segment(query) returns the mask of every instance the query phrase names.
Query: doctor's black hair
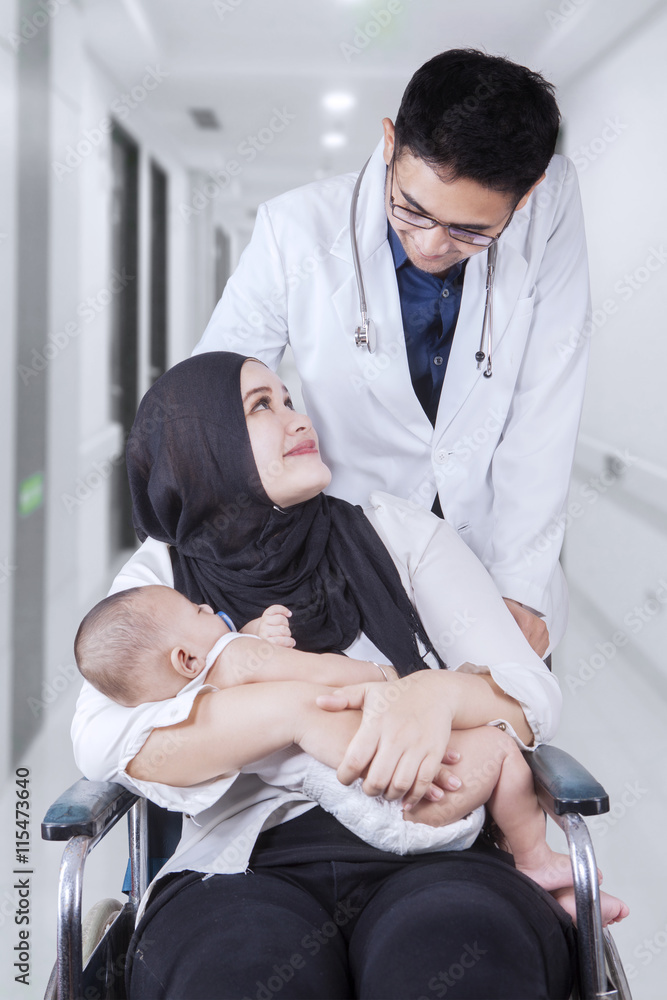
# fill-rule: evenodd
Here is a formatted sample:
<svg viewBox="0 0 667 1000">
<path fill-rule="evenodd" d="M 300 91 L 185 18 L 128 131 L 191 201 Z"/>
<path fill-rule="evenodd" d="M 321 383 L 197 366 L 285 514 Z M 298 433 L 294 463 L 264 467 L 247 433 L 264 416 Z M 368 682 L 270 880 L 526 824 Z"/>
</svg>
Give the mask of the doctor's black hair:
<svg viewBox="0 0 667 1000">
<path fill-rule="evenodd" d="M 554 87 L 539 74 L 501 57 L 491 56 L 476 49 L 452 49 L 435 56 L 415 73 L 404 93 L 395 123 L 396 157 L 407 151 L 426 162 L 447 180 L 467 178 L 493 190 L 507 192 L 517 202 L 543 174 L 554 152 L 561 117 L 554 95 Z"/>
</svg>

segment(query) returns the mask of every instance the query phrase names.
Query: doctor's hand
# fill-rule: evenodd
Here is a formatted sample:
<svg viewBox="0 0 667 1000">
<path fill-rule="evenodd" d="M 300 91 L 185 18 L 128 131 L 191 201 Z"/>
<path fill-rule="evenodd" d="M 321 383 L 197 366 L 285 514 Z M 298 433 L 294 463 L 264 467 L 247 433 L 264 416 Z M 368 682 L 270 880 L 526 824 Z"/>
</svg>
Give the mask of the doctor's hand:
<svg viewBox="0 0 667 1000">
<path fill-rule="evenodd" d="M 504 601 L 525 637 L 538 656 L 543 657 L 549 645 L 549 634 L 544 620 L 530 611 L 514 600 L 507 598 L 503 598 Z"/>
<path fill-rule="evenodd" d="M 384 795 L 389 800 L 403 798 L 404 805 L 412 806 L 423 798 L 434 801 L 442 797 L 444 788 L 455 790 L 461 781 L 442 767 L 443 763 L 455 763 L 458 757 L 448 753 L 447 746 L 451 731 L 452 713 L 447 704 L 447 698 L 435 697 L 430 671 L 420 671 L 391 683 L 369 683 L 345 686 L 334 693 L 317 697 L 317 705 L 325 710 L 361 709 L 363 713 L 360 727 L 350 743 L 337 772 L 340 781 L 346 785 L 363 776 L 363 791 L 370 796 Z M 440 788 L 431 784 L 435 777 Z"/>
</svg>

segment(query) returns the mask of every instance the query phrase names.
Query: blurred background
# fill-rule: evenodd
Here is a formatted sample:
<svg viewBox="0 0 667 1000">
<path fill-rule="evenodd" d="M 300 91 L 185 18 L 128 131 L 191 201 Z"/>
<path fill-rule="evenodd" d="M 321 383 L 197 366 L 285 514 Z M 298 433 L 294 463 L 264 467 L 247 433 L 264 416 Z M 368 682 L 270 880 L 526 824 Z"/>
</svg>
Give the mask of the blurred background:
<svg viewBox="0 0 667 1000">
<path fill-rule="evenodd" d="M 633 913 L 615 932 L 636 1000 L 664 1000 L 667 977 L 667 877 L 665 860 L 667 731 L 667 410 L 662 382 L 667 365 L 664 306 L 667 287 L 666 90 L 667 6 L 663 0 L 233 0 L 4 0 L 0 6 L 0 295 L 3 362 L 0 369 L 0 758 L 3 780 L 0 850 L 0 955 L 3 997 L 41 997 L 54 956 L 58 846 L 39 842 L 39 823 L 51 800 L 77 776 L 69 745 L 69 726 L 80 683 L 70 647 L 80 618 L 103 594 L 134 542 L 122 468 L 123 443 L 140 398 L 159 373 L 190 354 L 251 232 L 258 203 L 292 187 L 360 167 L 380 138 L 382 117 L 394 118 L 404 88 L 416 68 L 444 48 L 473 46 L 525 63 L 555 83 L 563 118 L 561 146 L 578 167 L 587 225 L 593 292 L 590 377 L 572 485 L 564 560 L 572 598 L 571 627 L 553 659 L 566 699 L 560 743 L 580 757 L 609 789 L 612 813 L 591 823 L 607 890 L 626 898 Z M 31 985 L 13 981 L 16 768 L 31 770 Z M 125 833 L 116 830 L 104 862 L 91 858 L 86 904 L 120 891 Z"/>
</svg>

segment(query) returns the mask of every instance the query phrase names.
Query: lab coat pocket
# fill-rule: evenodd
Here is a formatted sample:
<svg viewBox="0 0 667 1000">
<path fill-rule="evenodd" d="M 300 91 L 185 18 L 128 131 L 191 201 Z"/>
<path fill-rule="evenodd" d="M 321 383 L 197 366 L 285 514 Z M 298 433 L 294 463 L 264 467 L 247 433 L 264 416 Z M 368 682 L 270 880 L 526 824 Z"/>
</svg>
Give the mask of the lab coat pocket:
<svg viewBox="0 0 667 1000">
<path fill-rule="evenodd" d="M 505 359 L 505 363 L 511 372 L 514 368 L 515 362 L 519 364 L 522 358 L 532 319 L 535 296 L 535 290 L 531 295 L 517 301 L 506 326 L 499 335 L 495 347 L 498 360 Z"/>
</svg>

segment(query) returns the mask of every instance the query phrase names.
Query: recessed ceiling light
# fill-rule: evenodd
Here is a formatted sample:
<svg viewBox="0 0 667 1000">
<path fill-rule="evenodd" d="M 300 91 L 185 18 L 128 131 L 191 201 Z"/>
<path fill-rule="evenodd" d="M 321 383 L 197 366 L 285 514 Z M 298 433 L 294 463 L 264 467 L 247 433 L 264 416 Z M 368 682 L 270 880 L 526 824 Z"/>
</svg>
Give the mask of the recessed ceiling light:
<svg viewBox="0 0 667 1000">
<path fill-rule="evenodd" d="M 356 98 L 352 94 L 344 92 L 330 92 L 323 97 L 323 104 L 326 109 L 333 112 L 338 112 L 347 111 L 356 104 Z"/>
<path fill-rule="evenodd" d="M 341 132 L 329 132 L 322 135 L 321 141 L 324 146 L 331 149 L 339 148 L 347 144 L 347 136 Z"/>
</svg>

